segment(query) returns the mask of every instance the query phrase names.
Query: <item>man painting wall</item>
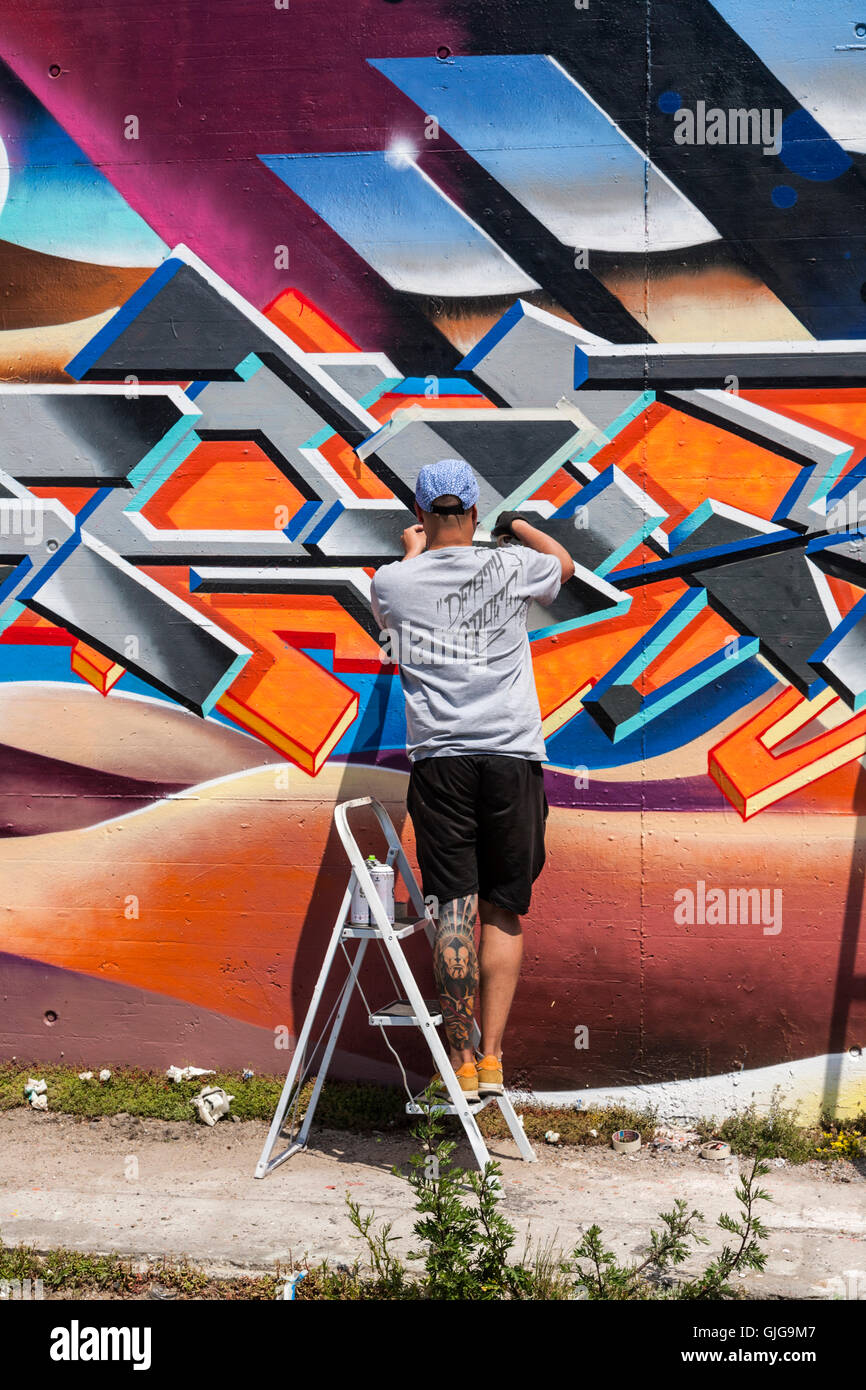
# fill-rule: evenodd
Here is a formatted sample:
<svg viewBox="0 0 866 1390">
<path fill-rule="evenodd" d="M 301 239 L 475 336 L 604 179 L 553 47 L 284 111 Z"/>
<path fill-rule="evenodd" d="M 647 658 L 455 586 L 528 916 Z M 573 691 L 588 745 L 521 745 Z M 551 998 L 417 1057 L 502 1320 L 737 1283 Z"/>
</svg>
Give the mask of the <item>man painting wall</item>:
<svg viewBox="0 0 866 1390">
<path fill-rule="evenodd" d="M 379 568 L 370 587 L 374 617 L 389 634 L 405 697 L 408 755 L 412 765 L 406 806 L 412 819 L 425 898 L 435 899 L 436 935 L 433 966 L 452 1063 L 466 1099 L 503 1092 L 502 1039 L 519 977 L 523 951 L 521 916 L 529 910 L 533 883 L 543 868 L 547 802 L 543 782 L 544 740 L 527 633 L 527 615 L 531 599 L 550 605 L 575 570 L 565 549 L 514 513 L 502 513 L 493 532 L 497 547 L 476 546 L 478 483 L 463 460 L 446 459 L 421 469 L 414 494 L 417 523 L 403 532 L 404 560 Z M 472 1021 L 480 995 L 480 1057 L 471 1046 Z M 480 951 L 475 946 L 476 915 L 480 920 Z"/>
</svg>

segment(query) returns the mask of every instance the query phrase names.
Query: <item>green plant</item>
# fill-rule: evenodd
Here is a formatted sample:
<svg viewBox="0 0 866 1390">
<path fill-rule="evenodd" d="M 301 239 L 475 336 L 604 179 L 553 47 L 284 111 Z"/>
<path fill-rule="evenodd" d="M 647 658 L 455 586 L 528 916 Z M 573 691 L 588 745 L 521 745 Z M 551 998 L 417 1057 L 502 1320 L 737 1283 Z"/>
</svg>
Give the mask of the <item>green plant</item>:
<svg viewBox="0 0 866 1390">
<path fill-rule="evenodd" d="M 346 1200 L 352 1224 L 369 1249 L 371 1271 L 383 1292 L 380 1296 L 393 1299 L 402 1297 L 406 1282 L 406 1271 L 400 1260 L 390 1249 L 391 1235 L 393 1223 L 386 1221 L 378 1232 L 373 1231 L 374 1213 L 362 1214 L 358 1203 L 347 1193 Z"/>
<path fill-rule="evenodd" d="M 553 1236 L 531 1251 L 529 1234 L 527 1234 L 521 1264 L 531 1266 L 532 1280 L 532 1292 L 531 1296 L 534 1301 L 552 1301 L 571 1300 L 573 1296 L 573 1284 L 568 1265 L 563 1259 Z"/>
<path fill-rule="evenodd" d="M 467 1172 L 452 1161 L 457 1142 L 443 1137 L 444 1125 L 434 1086 L 430 1086 L 421 1101 L 422 1119 L 412 1133 L 421 1149 L 409 1158 L 409 1173 L 392 1168 L 396 1176 L 405 1176 L 416 1197 L 413 1233 L 426 1244 L 424 1250 L 407 1252 L 407 1259 L 423 1262 L 423 1272 L 413 1279 L 393 1251 L 392 1222 L 374 1230 L 375 1213 L 364 1214 L 347 1193 L 346 1199 L 351 1222 L 368 1247 L 371 1277 L 381 1298 L 472 1301 L 539 1298 L 560 1299 L 571 1297 L 571 1284 L 564 1276 L 562 1263 L 549 1244 L 530 1256 L 528 1237 L 522 1260 L 514 1262 L 511 1258 L 516 1232 L 498 1209 L 501 1196 L 501 1170 L 497 1163 L 488 1162 L 482 1172 Z M 323 1281 L 320 1297 L 364 1297 L 370 1294 L 347 1292 L 335 1296 Z M 316 1284 L 307 1279 L 302 1297 L 315 1296 Z M 344 1275 L 347 1285 L 359 1280 L 358 1266 Z"/>
<path fill-rule="evenodd" d="M 678 1292 L 679 1297 L 694 1299 L 718 1299 L 736 1296 L 728 1281 L 733 1274 L 750 1269 L 760 1272 L 764 1269 L 767 1256 L 760 1248 L 760 1241 L 767 1239 L 768 1231 L 755 1212 L 755 1204 L 761 1200 L 771 1201 L 770 1193 L 756 1185 L 756 1179 L 769 1173 L 769 1165 L 764 1161 L 760 1149 L 754 1154 L 751 1170 L 742 1175 L 735 1194 L 743 1209 L 743 1219 L 737 1221 L 726 1213 L 721 1214 L 717 1223 L 720 1228 L 740 1238 L 737 1247 L 725 1245 L 721 1253 L 696 1280 L 688 1281 Z"/>
<path fill-rule="evenodd" d="M 822 1141 L 816 1151 L 816 1155 L 823 1159 L 847 1159 L 852 1161 L 863 1158 L 866 1153 L 866 1111 L 861 1111 L 858 1115 L 844 1120 L 839 1120 L 827 1113 L 822 1115 L 821 1124 L 821 1137 Z"/>
<path fill-rule="evenodd" d="M 410 1252 L 409 1259 L 424 1259 L 423 1287 L 427 1298 L 447 1300 L 486 1300 L 529 1297 L 532 1289 L 532 1272 L 524 1266 L 509 1262 L 516 1232 L 497 1209 L 501 1194 L 501 1171 L 498 1164 L 488 1161 L 482 1173 L 468 1173 L 453 1162 L 456 1141 L 444 1139 L 441 1112 L 435 1105 L 435 1088 L 431 1084 L 421 1101 L 422 1119 L 411 1134 L 421 1144 L 421 1152 L 412 1155 L 407 1179 L 415 1194 L 418 1217 L 412 1229 L 427 1246 L 424 1252 Z M 475 1203 L 466 1200 L 468 1190 Z"/>
<path fill-rule="evenodd" d="M 197 1124 L 195 1113 L 189 1102 L 205 1082 L 223 1087 L 233 1096 L 232 1113 L 239 1120 L 271 1120 L 285 1078 L 258 1074 L 243 1081 L 241 1073 L 217 1070 L 213 1076 L 175 1083 L 162 1074 L 129 1067 L 113 1067 L 109 1082 L 79 1080 L 78 1068 L 35 1062 L 26 1067 L 0 1061 L 0 1111 L 27 1107 L 24 1089 L 27 1077 L 44 1077 L 48 1089 L 49 1111 L 96 1119 L 118 1114 Z M 403 1097 L 397 1087 L 329 1080 L 322 1092 L 316 1116 L 317 1125 L 365 1133 L 373 1129 L 404 1128 Z M 310 1077 L 302 1089 L 299 1102 L 301 1113 L 309 1100 L 316 1077 Z"/>
<path fill-rule="evenodd" d="M 573 1252 L 577 1275 L 576 1296 L 594 1300 L 643 1300 L 661 1298 L 698 1300 L 736 1298 L 740 1293 L 728 1283 L 733 1274 L 749 1269 L 762 1271 L 767 1259 L 759 1244 L 769 1234 L 754 1211 L 759 1200 L 771 1200 L 769 1193 L 756 1185 L 756 1179 L 770 1172 L 759 1151 L 754 1156 L 751 1171 L 742 1175 L 735 1194 L 743 1209 L 742 1219 L 738 1221 L 726 1213 L 721 1214 L 716 1225 L 740 1238 L 737 1247 L 727 1245 L 698 1277 L 675 1284 L 670 1271 L 685 1260 L 689 1252 L 689 1241 L 706 1246 L 709 1242 L 696 1228 L 696 1223 L 704 1221 L 703 1214 L 695 1208 L 688 1214 L 684 1200 L 676 1198 L 673 1211 L 659 1214 L 665 1228 L 660 1232 L 651 1229 L 649 1254 L 640 1264 L 622 1265 L 603 1244 L 599 1225 L 591 1226 Z"/>
<path fill-rule="evenodd" d="M 697 1121 L 696 1128 L 704 1141 L 718 1136 L 730 1143 L 732 1152 L 745 1155 L 754 1154 L 759 1148 L 765 1157 L 781 1157 L 792 1163 L 803 1163 L 815 1157 L 818 1133 L 814 1126 L 804 1126 L 800 1124 L 796 1110 L 784 1107 L 778 1086 L 773 1091 L 768 1109 L 763 1113 L 753 1103 L 734 1115 L 728 1116 L 720 1123 L 713 1119 Z"/>
<path fill-rule="evenodd" d="M 591 1299 L 620 1300 L 646 1299 L 653 1297 L 669 1269 L 683 1262 L 687 1256 L 689 1239 L 701 1244 L 709 1242 L 694 1229 L 695 1222 L 702 1220 L 702 1214 L 695 1209 L 687 1214 L 685 1201 L 676 1198 L 673 1211 L 659 1214 L 665 1230 L 650 1232 L 650 1254 L 638 1265 L 621 1265 L 612 1252 L 603 1247 L 601 1228 L 596 1224 L 591 1226 L 573 1252 L 573 1258 L 577 1263 L 577 1295 Z M 581 1261 L 586 1262 L 590 1268 L 583 1268 Z"/>
<path fill-rule="evenodd" d="M 189 1099 L 201 1088 L 201 1078 L 174 1084 L 162 1074 L 126 1067 L 113 1068 L 110 1082 L 80 1081 L 77 1068 L 35 1061 L 27 1065 L 0 1061 L 0 1111 L 28 1107 L 24 1089 L 28 1077 L 45 1077 L 50 1111 L 96 1120 L 114 1115 L 198 1123 Z M 723 1120 L 700 1120 L 694 1124 L 703 1139 L 723 1137 L 736 1153 L 750 1153 L 758 1143 L 768 1145 L 768 1156 L 784 1157 L 788 1163 L 802 1163 L 814 1158 L 858 1159 L 864 1153 L 855 1136 L 866 1136 L 866 1113 L 842 1121 L 825 1114 L 820 1127 L 800 1124 L 794 1111 L 785 1108 L 775 1094 L 768 1113 L 759 1113 L 755 1105 Z M 652 1108 L 639 1110 L 621 1104 L 587 1110 L 528 1103 L 520 1106 L 526 1137 L 540 1142 L 548 1129 L 559 1131 L 561 1146 L 608 1147 L 611 1135 L 621 1128 L 637 1129 L 646 1145 L 652 1140 L 657 1117 Z M 406 1130 L 405 1097 L 400 1087 L 329 1079 L 322 1090 L 316 1114 L 316 1125 L 363 1134 L 398 1132 Z M 218 1071 L 208 1080 L 233 1094 L 232 1116 L 239 1120 L 271 1120 L 285 1079 L 281 1076 L 256 1075 L 243 1081 L 241 1073 Z M 508 1138 L 508 1131 L 498 1107 L 489 1107 L 478 1116 L 479 1127 L 486 1139 Z M 309 1077 L 298 1098 L 298 1115 L 305 1113 L 316 1078 Z M 449 1127 L 458 1133 L 457 1121 L 449 1120 Z M 100 1058 L 87 1064 L 99 1070 Z"/>
</svg>

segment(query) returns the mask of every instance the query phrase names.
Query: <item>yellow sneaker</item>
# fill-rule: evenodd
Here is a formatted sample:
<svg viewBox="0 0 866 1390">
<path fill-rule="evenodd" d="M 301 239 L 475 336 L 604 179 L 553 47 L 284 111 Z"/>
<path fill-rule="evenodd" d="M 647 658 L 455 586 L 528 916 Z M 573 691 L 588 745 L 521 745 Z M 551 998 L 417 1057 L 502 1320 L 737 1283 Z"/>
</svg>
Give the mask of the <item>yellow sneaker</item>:
<svg viewBox="0 0 866 1390">
<path fill-rule="evenodd" d="M 498 1057 L 492 1054 L 479 1061 L 477 1068 L 478 1086 L 480 1095 L 500 1095 L 504 1093 L 504 1085 L 502 1063 Z"/>
<path fill-rule="evenodd" d="M 478 1072 L 474 1063 L 467 1063 L 454 1070 L 465 1100 L 479 1100 L 478 1079 Z M 447 1089 L 440 1075 L 437 1071 L 431 1079 L 431 1083 L 437 1087 L 437 1091 L 441 1091 L 444 1097 L 450 1100 Z"/>
</svg>

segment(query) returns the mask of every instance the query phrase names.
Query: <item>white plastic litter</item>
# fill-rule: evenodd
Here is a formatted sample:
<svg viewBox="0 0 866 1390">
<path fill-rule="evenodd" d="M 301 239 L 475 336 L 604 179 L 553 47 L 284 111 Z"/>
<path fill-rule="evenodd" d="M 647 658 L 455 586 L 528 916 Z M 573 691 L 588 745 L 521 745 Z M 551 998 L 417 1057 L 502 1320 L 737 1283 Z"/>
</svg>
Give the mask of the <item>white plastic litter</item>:
<svg viewBox="0 0 866 1390">
<path fill-rule="evenodd" d="M 255 1074 L 253 1070 L 249 1069 L 244 1069 L 242 1076 L 242 1081 L 247 1082 L 253 1079 Z"/>
<path fill-rule="evenodd" d="M 48 1099 L 47 1094 L 34 1094 L 30 1095 L 30 1105 L 32 1109 L 39 1111 L 45 1111 L 48 1107 Z"/>
<path fill-rule="evenodd" d="M 86 1072 L 80 1073 L 78 1075 L 78 1079 L 82 1081 L 88 1081 L 93 1080 L 94 1074 L 91 1070 Z"/>
<path fill-rule="evenodd" d="M 555 1145 L 559 1143 L 561 1135 L 558 1132 L 550 1130 L 545 1132 L 544 1139 L 548 1144 Z"/>
<path fill-rule="evenodd" d="M 215 1074 L 213 1069 L 203 1069 L 191 1066 L 187 1066 L 183 1068 L 179 1068 L 175 1066 L 170 1066 L 166 1072 L 166 1076 L 175 1083 L 177 1083 L 201 1076 Z"/>
<path fill-rule="evenodd" d="M 283 1301 L 292 1301 L 296 1300 L 296 1289 L 301 1280 L 307 1276 L 308 1271 L 304 1270 L 290 1277 L 281 1290 L 277 1290 L 276 1299 Z"/>
<path fill-rule="evenodd" d="M 24 1088 L 26 1097 L 38 1096 L 46 1093 L 47 1089 L 46 1082 L 42 1079 L 37 1079 L 29 1078 Z"/>
<path fill-rule="evenodd" d="M 111 1071 L 108 1069 L 102 1069 L 99 1073 L 99 1082 L 104 1083 L 111 1079 Z"/>
<path fill-rule="evenodd" d="M 235 1098 L 220 1087 L 204 1088 L 190 1102 L 196 1109 L 200 1119 L 209 1126 L 213 1126 L 219 1118 L 229 1113 L 230 1102 Z"/>
<path fill-rule="evenodd" d="M 691 1145 L 699 1142 L 700 1136 L 697 1131 L 675 1127 L 659 1126 L 654 1129 L 653 1146 L 657 1148 L 679 1151 L 685 1150 Z"/>
</svg>

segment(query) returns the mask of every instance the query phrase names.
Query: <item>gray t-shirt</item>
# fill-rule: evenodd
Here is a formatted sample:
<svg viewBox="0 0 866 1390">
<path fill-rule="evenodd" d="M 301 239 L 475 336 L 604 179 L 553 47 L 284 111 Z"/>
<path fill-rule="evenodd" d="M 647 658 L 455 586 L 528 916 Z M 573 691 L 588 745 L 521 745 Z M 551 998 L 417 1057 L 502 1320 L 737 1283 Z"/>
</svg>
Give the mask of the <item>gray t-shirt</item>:
<svg viewBox="0 0 866 1390">
<path fill-rule="evenodd" d="M 561 561 L 518 544 L 494 548 L 448 546 L 379 568 L 371 583 L 372 610 L 381 630 L 382 654 L 398 663 L 405 699 L 408 755 L 412 761 L 429 757 L 491 752 L 542 761 L 546 756 L 526 622 L 531 599 L 548 606 L 561 589 Z"/>
</svg>

